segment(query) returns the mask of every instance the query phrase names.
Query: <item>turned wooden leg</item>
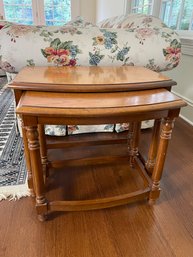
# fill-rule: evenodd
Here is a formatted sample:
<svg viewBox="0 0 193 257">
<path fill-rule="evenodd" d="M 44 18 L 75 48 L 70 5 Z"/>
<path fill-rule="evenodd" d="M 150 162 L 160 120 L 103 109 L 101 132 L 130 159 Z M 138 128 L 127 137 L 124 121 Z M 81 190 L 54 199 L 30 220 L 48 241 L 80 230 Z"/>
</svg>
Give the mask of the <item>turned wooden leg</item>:
<svg viewBox="0 0 193 257">
<path fill-rule="evenodd" d="M 31 166 L 30 155 L 28 147 L 28 143 L 26 135 L 26 129 L 23 124 L 23 122 L 21 119 L 22 132 L 24 147 L 25 158 L 26 162 L 27 174 L 28 178 L 27 179 L 28 181 L 28 185 L 31 196 L 33 196 L 34 198 L 35 194 L 34 187 L 33 178 Z"/>
<path fill-rule="evenodd" d="M 132 168 L 134 166 L 134 162 L 135 156 L 139 155 L 138 154 L 138 148 L 140 133 L 141 126 L 141 122 L 133 122 L 129 123 L 128 142 L 128 146 L 129 158 L 129 163 Z"/>
<path fill-rule="evenodd" d="M 44 125 L 38 125 L 39 138 L 40 144 L 41 161 L 42 161 L 43 170 L 45 177 L 48 177 L 49 173 L 48 175 L 48 171 L 47 164 L 48 166 L 47 153 L 46 138 L 45 134 Z"/>
<path fill-rule="evenodd" d="M 164 118 L 163 121 L 163 125 L 161 130 L 160 139 L 155 166 L 154 167 L 152 175 L 152 185 L 150 194 L 149 199 L 149 204 L 154 204 L 156 200 L 159 196 L 160 192 L 160 182 L 163 170 L 165 160 L 167 151 L 168 144 L 170 139 L 171 139 L 172 130 L 174 125 L 174 119 L 172 118 Z"/>
<path fill-rule="evenodd" d="M 29 149 L 31 162 L 34 180 L 34 184 L 36 195 L 36 208 L 38 216 L 38 219 L 41 221 L 45 220 L 46 215 L 47 211 L 47 201 L 45 197 L 45 188 L 44 183 L 43 172 L 40 154 L 40 146 L 38 137 L 38 133 L 37 126 L 27 126 L 26 128 L 27 132 L 28 146 Z"/>
<path fill-rule="evenodd" d="M 161 119 L 159 119 L 154 121 L 154 125 L 152 134 L 152 138 L 151 143 L 149 148 L 148 157 L 147 161 L 145 165 L 147 170 L 149 174 L 152 174 L 155 164 L 155 162 L 157 154 L 158 145 L 159 141 L 160 131 Z"/>
</svg>

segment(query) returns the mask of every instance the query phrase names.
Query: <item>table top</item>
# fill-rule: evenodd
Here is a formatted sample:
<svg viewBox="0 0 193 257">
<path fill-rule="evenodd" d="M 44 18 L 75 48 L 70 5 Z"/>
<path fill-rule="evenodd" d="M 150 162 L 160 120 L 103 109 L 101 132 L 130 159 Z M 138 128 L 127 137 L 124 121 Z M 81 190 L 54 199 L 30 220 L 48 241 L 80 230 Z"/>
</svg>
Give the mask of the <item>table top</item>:
<svg viewBox="0 0 193 257">
<path fill-rule="evenodd" d="M 138 113 L 142 118 L 143 113 L 174 109 L 177 109 L 187 105 L 184 101 L 167 90 L 163 88 L 159 89 L 156 89 L 140 91 L 124 92 L 94 93 L 66 93 L 27 91 L 23 94 L 17 107 L 16 112 L 23 115 L 42 116 L 50 117 L 50 119 L 57 117 L 68 117 L 70 123 L 73 117 L 84 117 L 86 118 L 95 116 L 99 118 L 108 115 L 113 116 L 114 114 L 118 115 L 122 115 Z"/>
<path fill-rule="evenodd" d="M 126 91 L 138 90 L 155 88 L 168 87 L 175 85 L 177 83 L 172 80 L 166 76 L 160 73 L 155 72 L 143 67 L 130 66 L 112 67 L 86 67 L 82 66 L 68 67 L 36 67 L 26 67 L 22 69 L 11 84 L 10 87 L 14 89 L 26 90 L 43 91 L 68 92 L 103 92 Z"/>
</svg>

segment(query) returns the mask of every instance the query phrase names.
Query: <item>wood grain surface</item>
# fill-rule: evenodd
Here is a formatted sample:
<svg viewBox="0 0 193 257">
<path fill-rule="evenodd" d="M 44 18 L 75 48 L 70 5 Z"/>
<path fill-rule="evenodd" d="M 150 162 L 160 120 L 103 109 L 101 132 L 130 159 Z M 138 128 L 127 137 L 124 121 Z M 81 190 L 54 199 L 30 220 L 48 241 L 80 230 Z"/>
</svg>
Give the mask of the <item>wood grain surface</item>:
<svg viewBox="0 0 193 257">
<path fill-rule="evenodd" d="M 127 66 L 115 67 L 112 66 L 108 67 L 82 67 L 84 66 L 76 67 L 40 67 L 36 66 L 34 67 L 26 67 L 18 74 L 14 80 L 15 83 L 23 83 L 21 82 L 30 83 L 55 84 L 88 84 L 86 85 L 95 84 L 107 84 L 105 85 L 115 84 L 140 83 L 171 80 L 169 77 L 142 67 Z"/>
<path fill-rule="evenodd" d="M 171 79 L 160 73 L 155 72 L 143 67 L 122 66 L 122 67 L 60 67 L 35 67 L 26 67 L 22 70 L 19 73 L 14 79 L 10 86 L 11 88 L 19 90 L 30 90 L 60 92 L 105 92 L 124 91 L 139 90 L 151 88 L 161 88 L 165 87 L 169 88 L 177 83 Z"/>
</svg>

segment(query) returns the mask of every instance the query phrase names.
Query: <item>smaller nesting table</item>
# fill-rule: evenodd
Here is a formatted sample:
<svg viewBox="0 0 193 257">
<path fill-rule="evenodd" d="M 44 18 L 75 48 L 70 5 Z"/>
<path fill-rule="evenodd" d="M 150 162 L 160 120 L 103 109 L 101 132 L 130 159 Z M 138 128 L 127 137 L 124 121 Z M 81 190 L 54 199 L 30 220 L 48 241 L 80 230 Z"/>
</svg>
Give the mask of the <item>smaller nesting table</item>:
<svg viewBox="0 0 193 257">
<path fill-rule="evenodd" d="M 16 110 L 21 117 L 26 133 L 28 144 L 25 144 L 26 152 L 29 152 L 35 194 L 36 196 L 36 208 L 39 220 L 44 220 L 48 211 L 72 211 L 87 210 L 111 207 L 128 203 L 138 199 L 148 198 L 150 204 L 153 204 L 159 196 L 160 190 L 160 182 L 167 150 L 168 142 L 171 136 L 175 118 L 179 115 L 180 108 L 186 105 L 185 102 L 164 88 L 142 90 L 126 92 L 118 92 L 122 90 L 116 90 L 113 92 L 81 92 L 77 93 L 65 92 L 45 92 L 25 90 L 22 94 Z M 53 165 L 46 161 L 46 142 L 43 147 L 40 140 L 38 139 L 45 136 L 41 129 L 39 138 L 38 128 L 46 124 L 53 124 L 58 125 L 63 124 L 76 125 L 74 124 L 84 125 L 112 123 L 121 123 L 123 122 L 129 122 L 134 125 L 135 129 L 131 125 L 128 140 L 128 154 L 129 158 L 128 167 L 138 165 L 140 172 L 140 176 L 143 178 L 145 187 L 137 191 L 130 193 L 107 198 L 79 201 L 50 201 L 46 198 L 46 194 L 44 178 L 44 171 Z M 155 120 L 148 157 L 146 162 L 141 158 L 137 148 L 133 143 L 133 139 L 132 135 L 135 131 L 139 131 L 141 121 L 150 119 Z M 44 147 L 44 155 L 42 159 L 42 150 Z"/>
</svg>

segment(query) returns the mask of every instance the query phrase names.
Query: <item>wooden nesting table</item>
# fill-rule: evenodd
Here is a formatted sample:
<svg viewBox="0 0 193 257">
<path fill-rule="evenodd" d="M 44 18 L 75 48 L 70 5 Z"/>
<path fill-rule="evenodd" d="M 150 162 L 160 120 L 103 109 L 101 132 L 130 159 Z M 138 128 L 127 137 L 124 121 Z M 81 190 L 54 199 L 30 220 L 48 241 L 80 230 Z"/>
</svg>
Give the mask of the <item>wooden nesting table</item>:
<svg viewBox="0 0 193 257">
<path fill-rule="evenodd" d="M 160 187 L 160 181 L 162 174 L 169 139 L 170 139 L 175 118 L 179 115 L 180 108 L 187 104 L 168 90 L 176 83 L 168 78 L 162 75 L 140 67 L 64 67 L 35 67 L 33 68 L 26 68 L 21 71 L 13 82 L 11 86 L 14 90 L 17 104 L 17 113 L 21 116 L 23 125 L 23 136 L 27 165 L 29 187 L 36 197 L 36 207 L 39 219 L 44 220 L 48 211 L 75 211 L 105 208 L 128 203 L 137 199 L 148 198 L 151 205 L 159 197 Z M 130 122 L 130 127 L 128 137 L 128 155 L 129 159 L 128 166 L 138 166 L 140 175 L 144 181 L 145 188 L 130 193 L 107 198 L 79 201 L 49 201 L 46 197 L 44 173 L 53 165 L 47 158 L 47 149 L 51 148 L 44 134 L 44 125 L 49 124 L 62 125 L 66 124 L 71 125 L 89 125 L 110 123 L 110 124 L 124 122 Z M 154 127 L 152 131 L 152 141 L 150 145 L 148 157 L 145 162 L 138 150 L 138 145 L 141 120 L 155 119 Z M 51 146 L 59 149 L 59 145 Z M 64 163 L 60 162 L 60 166 Z"/>
</svg>

